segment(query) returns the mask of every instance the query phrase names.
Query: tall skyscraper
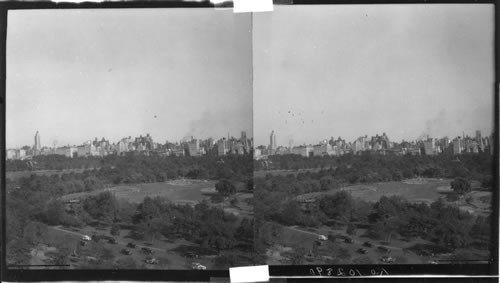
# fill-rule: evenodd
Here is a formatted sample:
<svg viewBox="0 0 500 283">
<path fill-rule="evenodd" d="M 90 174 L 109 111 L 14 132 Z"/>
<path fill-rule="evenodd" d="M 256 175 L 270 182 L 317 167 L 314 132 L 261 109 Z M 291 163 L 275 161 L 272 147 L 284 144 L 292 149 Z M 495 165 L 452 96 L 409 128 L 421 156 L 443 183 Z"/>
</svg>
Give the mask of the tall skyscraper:
<svg viewBox="0 0 500 283">
<path fill-rule="evenodd" d="M 476 140 L 477 142 L 481 142 L 482 137 L 481 132 L 480 130 L 476 130 Z"/>
<path fill-rule="evenodd" d="M 462 146 L 462 141 L 461 137 L 458 137 L 453 140 L 453 154 L 461 154 L 463 149 Z"/>
<path fill-rule="evenodd" d="M 224 156 L 228 152 L 227 143 L 226 139 L 224 138 L 222 139 L 221 139 L 217 142 L 218 154 L 220 156 Z"/>
<path fill-rule="evenodd" d="M 271 133 L 270 138 L 270 142 L 269 149 L 272 151 L 276 150 L 276 137 L 274 131 L 274 129 Z"/>
<path fill-rule="evenodd" d="M 40 154 L 41 149 L 40 136 L 38 131 L 37 131 L 34 138 L 34 155 L 36 155 Z"/>
<path fill-rule="evenodd" d="M 246 147 L 247 145 L 247 138 L 246 131 L 242 131 L 241 134 L 241 140 L 240 140 L 242 144 Z"/>
</svg>

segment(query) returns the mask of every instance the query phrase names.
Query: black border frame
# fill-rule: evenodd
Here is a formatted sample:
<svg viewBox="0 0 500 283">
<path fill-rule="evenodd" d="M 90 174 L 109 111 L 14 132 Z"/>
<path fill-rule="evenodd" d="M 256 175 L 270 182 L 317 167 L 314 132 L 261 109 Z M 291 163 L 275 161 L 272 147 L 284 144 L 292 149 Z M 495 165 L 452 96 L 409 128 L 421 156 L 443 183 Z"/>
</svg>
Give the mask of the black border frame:
<svg viewBox="0 0 500 283">
<path fill-rule="evenodd" d="M 0 280 L 13 282 L 18 281 L 79 281 L 100 280 L 155 281 L 210 281 L 212 277 L 223 278 L 229 278 L 229 270 L 212 270 L 206 271 L 184 270 L 19 270 L 6 268 L 5 231 L 5 189 L 1 189 L 1 195 L 1 253 Z M 126 2 L 89 2 L 77 3 L 29 2 L 6 1 L 0 3 L 0 101 L 2 113 L 0 117 L 3 127 L 3 131 L 0 140 L 2 147 L 0 152 L 1 188 L 5 188 L 5 166 L 6 149 L 5 145 L 6 97 L 6 58 L 7 18 L 9 10 L 40 9 L 93 9 L 128 8 L 216 8 L 214 4 L 207 1 L 202 2 L 162 1 L 143 1 L 139 0 Z M 498 0 L 384 0 L 380 1 L 372 0 L 287 0 L 285 4 L 297 5 L 380 4 L 493 4 L 495 11 L 494 51 L 495 63 L 494 124 L 494 163 L 493 167 L 494 183 L 498 189 L 493 191 L 492 220 L 499 219 L 499 143 L 499 115 L 500 75 L 498 71 L 500 63 L 499 42 L 500 8 L 497 4 Z M 348 265 L 336 266 L 346 269 L 353 267 L 367 271 L 373 268 L 384 267 L 392 276 L 403 277 L 407 275 L 462 275 L 481 282 L 488 279 L 498 278 L 499 266 L 498 252 L 499 231 L 498 222 L 494 221 L 492 229 L 492 260 L 489 264 L 439 265 L 427 265 L 423 264 L 413 265 Z M 304 265 L 300 266 L 269 266 L 270 277 L 293 277 L 288 279 L 292 281 L 301 280 L 310 276 L 309 270 L 317 265 Z M 366 280 L 392 280 L 396 278 L 373 276 Z M 432 279 L 460 281 L 465 278 L 436 278 Z M 331 266 L 319 265 L 325 270 Z M 365 280 L 366 278 L 357 278 L 354 280 Z M 283 1 L 275 0 L 276 5 Z M 434 281 L 427 277 L 425 281 Z"/>
</svg>

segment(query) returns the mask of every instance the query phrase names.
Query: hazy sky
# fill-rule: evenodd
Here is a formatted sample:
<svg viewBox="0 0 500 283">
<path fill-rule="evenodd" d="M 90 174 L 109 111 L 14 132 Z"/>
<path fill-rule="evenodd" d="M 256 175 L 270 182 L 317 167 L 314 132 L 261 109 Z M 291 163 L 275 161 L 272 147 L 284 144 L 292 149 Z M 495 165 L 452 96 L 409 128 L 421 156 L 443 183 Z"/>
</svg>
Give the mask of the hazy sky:
<svg viewBox="0 0 500 283">
<path fill-rule="evenodd" d="M 234 14 L 231 10 L 219 11 L 212 9 L 178 9 L 57 10 L 9 11 L 7 49 L 7 120 L 6 139 L 8 148 L 34 144 L 34 132 L 40 131 L 42 146 L 77 144 L 90 139 L 106 137 L 114 143 L 123 137 L 150 134 L 156 142 L 177 141 L 188 135 L 204 138 L 211 136 L 215 138 L 230 134 L 238 137 L 243 129 L 252 137 L 252 73 L 251 18 L 250 14 Z"/>
<path fill-rule="evenodd" d="M 273 13 L 258 13 L 253 17 L 254 83 L 254 129 L 255 143 L 268 145 L 271 130 L 275 130 L 278 144 L 287 145 L 292 139 L 294 144 L 315 143 L 326 138 L 342 136 L 351 142 L 359 136 L 386 133 L 392 140 L 415 139 L 427 133 L 434 137 L 456 137 L 464 132 L 473 136 L 477 128 L 485 135 L 492 133 L 493 115 L 494 67 L 494 6 L 489 4 L 475 5 L 366 5 L 276 6 Z"/>
</svg>

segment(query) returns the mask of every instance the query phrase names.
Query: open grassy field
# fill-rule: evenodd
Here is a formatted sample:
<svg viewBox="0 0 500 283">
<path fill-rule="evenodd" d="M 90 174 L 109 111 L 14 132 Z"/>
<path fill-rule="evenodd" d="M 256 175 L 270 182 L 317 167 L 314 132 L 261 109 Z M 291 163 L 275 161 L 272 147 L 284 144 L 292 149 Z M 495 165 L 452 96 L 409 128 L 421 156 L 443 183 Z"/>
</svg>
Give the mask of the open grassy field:
<svg viewBox="0 0 500 283">
<path fill-rule="evenodd" d="M 448 179 L 430 179 L 422 178 L 402 181 L 398 182 L 385 182 L 369 184 L 359 184 L 345 187 L 340 189 L 351 193 L 353 197 L 362 199 L 366 201 L 375 202 L 379 200 L 381 196 L 399 196 L 411 202 L 423 202 L 429 204 L 435 201 L 441 197 L 446 199 L 447 195 L 452 191 L 450 184 L 452 180 Z M 470 213 L 486 216 L 491 212 L 491 192 L 485 191 L 473 191 L 466 196 L 462 201 L 450 203 L 458 206 L 461 209 Z M 317 192 L 300 195 L 295 198 L 301 202 L 306 199 L 316 198 L 322 195 L 332 195 L 340 191 L 336 189 L 324 192 Z M 464 200 L 470 197 L 469 201 Z"/>
<path fill-rule="evenodd" d="M 196 203 L 204 199 L 208 198 L 209 195 L 215 193 L 215 181 L 203 180 L 175 180 L 166 182 L 131 185 L 123 185 L 96 191 L 70 194 L 63 196 L 62 199 L 65 200 L 84 197 L 90 195 L 96 195 L 105 191 L 111 192 L 118 198 L 126 199 L 128 201 L 132 203 L 140 203 L 146 196 L 153 197 L 159 196 L 167 198 L 173 202 L 180 203 Z"/>
<path fill-rule="evenodd" d="M 391 196 L 395 195 L 400 196 L 412 202 L 423 202 L 430 203 L 436 200 L 440 197 L 444 196 L 443 193 L 449 190 L 451 180 L 445 179 L 425 179 L 425 181 L 419 182 L 408 182 L 404 181 L 400 182 L 390 182 L 376 183 L 368 185 L 356 185 L 343 188 L 345 190 L 351 192 L 354 197 L 359 197 L 368 201 L 377 201 L 382 196 Z"/>
<path fill-rule="evenodd" d="M 397 195 L 414 202 L 424 202 L 429 203 L 435 201 L 440 197 L 444 197 L 446 193 L 450 191 L 450 184 L 451 180 L 443 179 L 427 179 L 424 181 L 417 183 L 403 181 L 399 182 L 387 182 L 368 184 L 359 184 L 345 187 L 340 189 L 351 193 L 353 197 L 361 198 L 363 200 L 375 202 L 379 200 L 381 196 L 388 196 Z M 304 194 L 297 197 L 299 200 L 318 197 L 322 195 L 335 194 L 340 190 L 336 189 L 328 191 Z"/>
</svg>

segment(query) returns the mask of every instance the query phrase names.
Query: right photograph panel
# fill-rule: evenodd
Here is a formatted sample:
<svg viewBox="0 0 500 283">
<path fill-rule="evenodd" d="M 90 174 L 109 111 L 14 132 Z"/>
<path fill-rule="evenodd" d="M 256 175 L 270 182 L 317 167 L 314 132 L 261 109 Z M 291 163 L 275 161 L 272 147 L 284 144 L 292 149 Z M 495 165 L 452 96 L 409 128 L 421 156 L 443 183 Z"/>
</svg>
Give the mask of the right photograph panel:
<svg viewBox="0 0 500 283">
<path fill-rule="evenodd" d="M 467 5 L 348 5 L 276 6 L 274 13 L 256 13 L 253 18 L 254 104 L 254 170 L 256 233 L 255 244 L 259 254 L 271 265 L 346 264 L 415 264 L 488 263 L 491 258 L 492 204 L 494 147 L 494 6 L 489 4 Z"/>
</svg>

